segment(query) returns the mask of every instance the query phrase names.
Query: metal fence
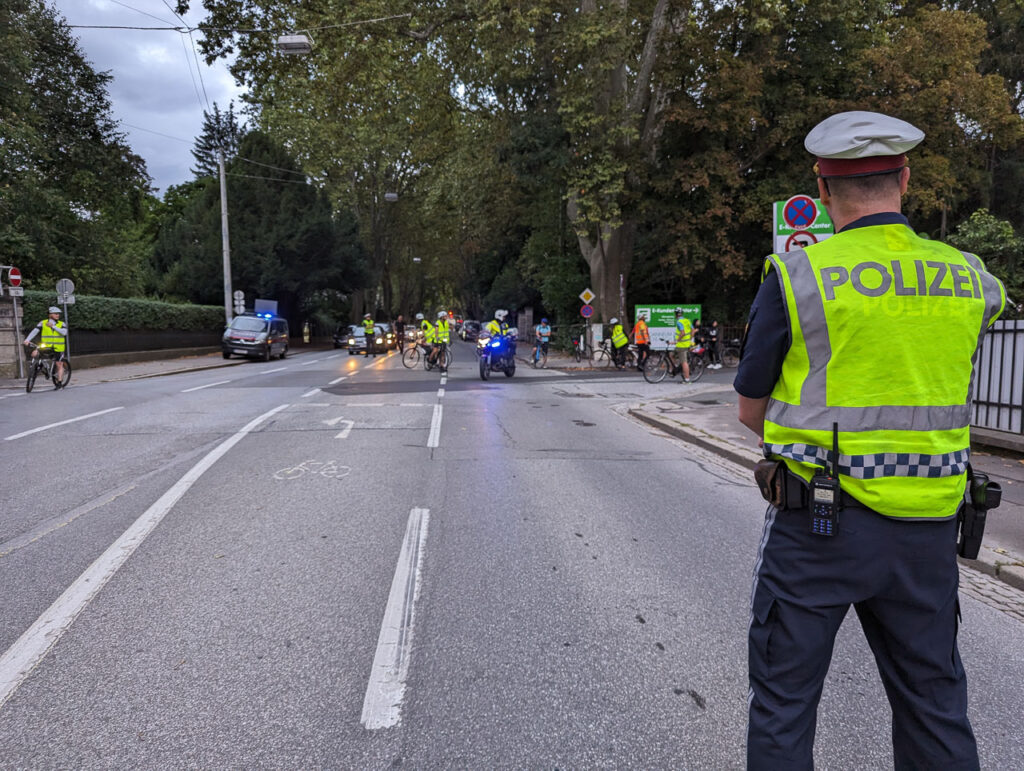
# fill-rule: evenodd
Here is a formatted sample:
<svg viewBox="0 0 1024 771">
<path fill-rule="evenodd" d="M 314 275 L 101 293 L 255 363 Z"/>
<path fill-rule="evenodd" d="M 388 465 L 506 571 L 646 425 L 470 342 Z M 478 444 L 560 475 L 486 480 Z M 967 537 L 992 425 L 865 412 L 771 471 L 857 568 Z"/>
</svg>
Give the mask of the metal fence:
<svg viewBox="0 0 1024 771">
<path fill-rule="evenodd" d="M 1024 435 L 1024 339 L 1024 320 L 996 321 L 984 338 L 976 373 L 977 378 L 972 426 Z"/>
</svg>

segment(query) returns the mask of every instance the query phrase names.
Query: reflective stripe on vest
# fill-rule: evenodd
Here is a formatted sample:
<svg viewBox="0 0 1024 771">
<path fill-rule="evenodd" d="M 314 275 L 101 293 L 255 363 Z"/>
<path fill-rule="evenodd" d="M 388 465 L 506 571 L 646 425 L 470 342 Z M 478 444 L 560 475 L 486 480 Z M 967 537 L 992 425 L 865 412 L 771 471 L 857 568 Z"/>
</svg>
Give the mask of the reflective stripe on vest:
<svg viewBox="0 0 1024 771">
<path fill-rule="evenodd" d="M 635 342 L 638 344 L 648 344 L 651 342 L 647 325 L 642 321 L 638 321 L 634 330 Z"/>
<path fill-rule="evenodd" d="M 435 341 L 441 343 L 450 343 L 450 335 L 448 322 L 444 320 L 439 320 L 437 323 L 435 333 Z"/>
<path fill-rule="evenodd" d="M 676 348 L 690 348 L 692 345 L 692 325 L 689 319 L 685 318 L 681 318 L 676 320 L 676 330 L 675 334 Z"/>
<path fill-rule="evenodd" d="M 42 346 L 52 349 L 57 352 L 63 352 L 65 349 L 65 338 L 53 329 L 44 321 L 42 324 L 40 332 Z M 55 325 L 59 328 L 63 328 L 65 324 L 61 321 L 57 321 Z"/>
<path fill-rule="evenodd" d="M 421 323 L 421 328 L 424 333 L 425 342 L 430 343 L 436 343 L 436 334 L 434 326 L 428 320 L 423 320 Z"/>
<path fill-rule="evenodd" d="M 767 257 L 764 276 L 773 268 L 783 292 L 792 342 L 767 408 L 765 420 L 765 454 L 782 458 L 790 469 L 807 480 L 824 462 L 832 443 L 832 423 L 839 424 L 839 468 L 844 489 L 865 505 L 885 515 L 906 518 L 941 518 L 954 516 L 962 498 L 969 451 L 969 428 L 975 364 L 984 334 L 1005 303 L 1004 289 L 975 256 L 963 254 L 941 243 L 921 239 L 902 224 L 854 228 L 805 249 Z"/>
<path fill-rule="evenodd" d="M 612 330 L 611 339 L 613 344 L 617 349 L 629 344 L 628 338 L 625 333 L 621 324 L 616 324 Z"/>
</svg>

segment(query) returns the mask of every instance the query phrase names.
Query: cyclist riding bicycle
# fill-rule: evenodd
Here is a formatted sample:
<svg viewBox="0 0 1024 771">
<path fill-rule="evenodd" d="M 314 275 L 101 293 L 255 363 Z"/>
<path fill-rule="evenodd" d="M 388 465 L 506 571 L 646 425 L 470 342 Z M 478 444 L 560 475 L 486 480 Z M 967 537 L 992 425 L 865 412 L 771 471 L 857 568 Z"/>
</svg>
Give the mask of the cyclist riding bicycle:
<svg viewBox="0 0 1024 771">
<path fill-rule="evenodd" d="M 434 340 L 435 344 L 430 354 L 430 362 L 436 363 L 443 350 L 450 342 L 450 330 L 447 313 L 443 311 L 437 313 L 437 322 L 434 328 Z M 440 370 L 443 374 L 448 371 L 444 364 L 444 360 L 442 357 Z"/>
<path fill-rule="evenodd" d="M 533 358 L 536 363 L 541 354 L 546 359 L 548 352 L 551 333 L 551 329 L 547 318 L 542 318 L 540 323 L 535 330 L 535 343 L 533 353 Z"/>
<path fill-rule="evenodd" d="M 32 352 L 31 357 L 35 358 L 41 354 L 54 356 L 56 361 L 56 383 L 63 383 L 64 373 L 64 363 L 66 359 L 66 340 L 68 329 L 60 319 L 62 309 L 52 305 L 48 310 L 48 318 L 38 323 L 24 340 L 26 347 L 37 335 L 41 335 L 40 347 Z M 57 388 L 63 387 L 57 384 Z"/>
</svg>

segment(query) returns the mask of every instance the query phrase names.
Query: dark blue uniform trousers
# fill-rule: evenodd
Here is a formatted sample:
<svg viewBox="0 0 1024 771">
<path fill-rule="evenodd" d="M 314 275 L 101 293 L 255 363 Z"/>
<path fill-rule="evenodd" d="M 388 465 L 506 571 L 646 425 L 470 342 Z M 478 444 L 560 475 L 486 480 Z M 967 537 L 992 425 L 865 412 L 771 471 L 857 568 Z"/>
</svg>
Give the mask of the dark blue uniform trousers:
<svg viewBox="0 0 1024 771">
<path fill-rule="evenodd" d="M 818 704 L 837 632 L 851 604 L 855 608 L 878 667 L 892 710 L 892 736 L 896 769 L 979 769 L 977 746 L 967 715 L 967 681 L 956 644 L 959 615 L 956 551 L 957 521 L 899 521 L 862 508 L 844 508 L 840 513 L 838 535 L 827 537 L 810 534 L 808 511 L 769 508 L 754 574 L 749 635 L 749 714 L 747 753 L 749 769 L 811 769 Z"/>
</svg>

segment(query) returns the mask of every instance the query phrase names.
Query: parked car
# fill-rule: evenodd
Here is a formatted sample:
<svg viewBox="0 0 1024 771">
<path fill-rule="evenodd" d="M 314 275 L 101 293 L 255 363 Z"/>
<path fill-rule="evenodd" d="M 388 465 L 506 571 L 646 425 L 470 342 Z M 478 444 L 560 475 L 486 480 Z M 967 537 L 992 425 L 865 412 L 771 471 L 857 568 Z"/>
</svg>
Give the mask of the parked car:
<svg viewBox="0 0 1024 771">
<path fill-rule="evenodd" d="M 234 317 L 222 336 L 222 355 L 224 359 L 230 359 L 232 355 L 260 358 L 265 361 L 276 355 L 283 359 L 288 354 L 289 328 L 287 320 L 269 313 L 261 314 L 247 312 Z"/>
<path fill-rule="evenodd" d="M 465 320 L 459 329 L 458 334 L 461 339 L 465 341 L 474 341 L 478 339 L 482 326 L 479 321 L 471 320 Z"/>
</svg>

